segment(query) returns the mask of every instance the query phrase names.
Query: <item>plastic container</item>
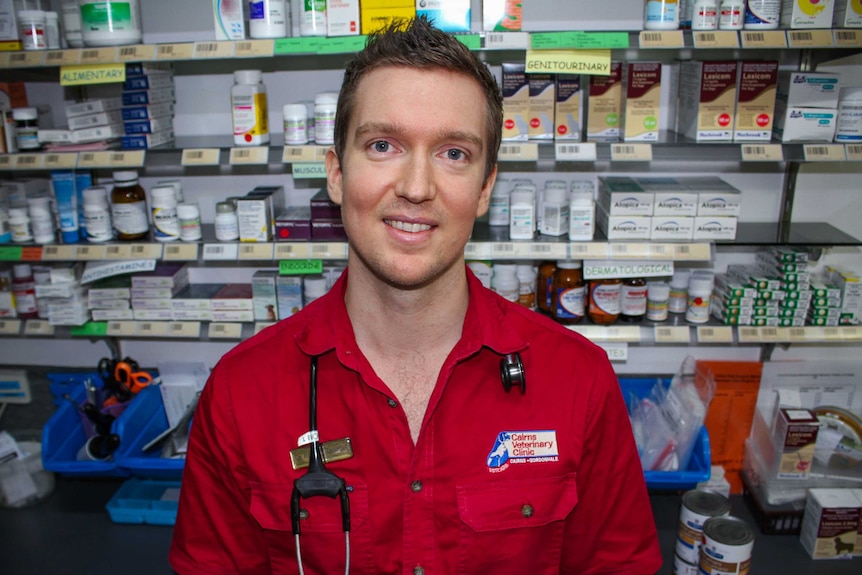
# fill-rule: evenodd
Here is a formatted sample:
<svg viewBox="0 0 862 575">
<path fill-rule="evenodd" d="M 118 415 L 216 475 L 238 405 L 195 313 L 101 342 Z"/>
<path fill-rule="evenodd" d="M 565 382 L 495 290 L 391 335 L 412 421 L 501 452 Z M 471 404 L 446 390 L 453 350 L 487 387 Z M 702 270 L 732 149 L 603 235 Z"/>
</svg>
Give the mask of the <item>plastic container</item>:
<svg viewBox="0 0 862 575">
<path fill-rule="evenodd" d="M 647 282 L 647 307 L 646 318 L 651 321 L 661 322 L 668 320 L 668 314 L 670 287 L 666 282 L 660 281 L 655 282 Z"/>
<path fill-rule="evenodd" d="M 842 142 L 851 143 L 862 142 L 862 87 L 842 87 L 840 90 L 836 132 L 834 140 L 837 142 Z"/>
<path fill-rule="evenodd" d="M 234 74 L 234 84 L 231 90 L 231 99 L 232 121 L 234 141 L 235 145 L 251 145 L 255 146 L 269 143 L 270 139 L 268 120 L 268 112 L 266 87 L 262 82 L 262 75 L 260 70 L 236 70 Z"/>
<path fill-rule="evenodd" d="M 689 280 L 688 289 L 688 300 L 685 319 L 690 323 L 701 324 L 708 322 L 709 318 L 709 305 L 714 283 L 714 276 L 710 274 L 692 274 Z"/>
<path fill-rule="evenodd" d="M 516 276 L 519 282 L 519 292 L 518 303 L 528 309 L 537 310 L 536 299 L 536 291 L 535 291 L 537 276 L 537 271 L 529 264 L 517 264 Z"/>
<path fill-rule="evenodd" d="M 158 241 L 166 242 L 178 240 L 180 235 L 180 228 L 177 213 L 177 207 L 176 192 L 173 186 L 167 186 L 164 185 L 153 187 L 150 192 L 152 201 L 151 206 L 153 226 L 153 237 Z"/>
<path fill-rule="evenodd" d="M 697 31 L 703 31 L 714 30 L 718 28 L 719 0 L 694 0 L 692 8 L 692 14 L 691 29 Z"/>
<path fill-rule="evenodd" d="M 595 233 L 595 204 L 592 191 L 579 191 L 573 190 L 570 194 L 569 223 L 569 229 L 568 236 L 570 241 L 592 241 Z"/>
<path fill-rule="evenodd" d="M 326 36 L 326 0 L 303 0 L 300 6 L 300 32 L 301 36 Z"/>
<path fill-rule="evenodd" d="M 44 10 L 21 10 L 17 14 L 19 37 L 23 50 L 43 50 L 47 49 L 46 19 Z"/>
<path fill-rule="evenodd" d="M 685 313 L 688 306 L 688 286 L 690 274 L 690 270 L 676 270 L 669 283 L 669 290 L 668 311 L 671 313 Z"/>
<path fill-rule="evenodd" d="M 586 289 L 582 273 L 582 261 L 562 260 L 557 262 L 553 280 L 553 300 L 552 304 L 553 316 L 556 321 L 564 325 L 573 325 L 581 322 L 585 314 Z"/>
<path fill-rule="evenodd" d="M 216 204 L 215 229 L 215 233 L 217 241 L 236 241 L 239 237 L 238 219 L 234 205 L 230 202 L 221 202 Z"/>
<path fill-rule="evenodd" d="M 747 0 L 745 16 L 743 28 L 747 30 L 772 30 L 778 28 L 780 17 L 782 0 Z"/>
<path fill-rule="evenodd" d="M 548 315 L 552 314 L 553 288 L 553 279 L 557 264 L 553 261 L 544 261 L 539 266 L 537 275 L 536 290 L 536 301 L 538 310 Z"/>
<path fill-rule="evenodd" d="M 36 197 L 28 198 L 27 202 L 34 242 L 40 244 L 47 244 L 56 242 L 56 230 L 51 205 L 51 198 L 47 196 Z"/>
<path fill-rule="evenodd" d="M 517 302 L 520 295 L 520 283 L 517 276 L 517 264 L 496 263 L 493 267 L 493 274 L 491 282 L 492 289 L 499 295 L 505 299 L 512 302 Z"/>
<path fill-rule="evenodd" d="M 535 196 L 533 192 L 525 189 L 517 188 L 510 195 L 510 215 L 509 238 L 515 240 L 530 240 L 534 238 L 536 212 L 535 211 Z"/>
<path fill-rule="evenodd" d="M 85 45 L 94 47 L 139 44 L 142 40 L 141 20 L 139 0 L 126 0 L 122 1 L 108 0 L 79 0 L 80 6 L 82 39 Z"/>
<path fill-rule="evenodd" d="M 316 95 L 314 103 L 314 120 L 315 142 L 320 145 L 330 145 L 334 144 L 334 139 L 335 119 L 337 108 L 338 94 L 334 92 L 325 92 Z"/>
<path fill-rule="evenodd" d="M 39 150 L 42 146 L 38 139 L 38 110 L 34 107 L 14 108 L 12 114 L 15 125 L 15 131 L 16 145 L 20 151 L 26 151 Z"/>
<path fill-rule="evenodd" d="M 679 28 L 680 4 L 680 0 L 647 0 L 645 4 L 644 29 L 649 30 L 675 30 Z"/>
<path fill-rule="evenodd" d="M 303 104 L 287 104 L 283 106 L 283 118 L 284 140 L 286 145 L 303 145 L 308 143 L 308 134 L 307 107 Z"/>
<path fill-rule="evenodd" d="M 15 508 L 21 508 L 36 504 L 45 498 L 53 492 L 55 484 L 54 474 L 44 469 L 42 465 L 41 450 L 41 431 L 20 431 L 11 433 L 23 457 L 17 458 L 0 463 L 0 507 Z"/>
<path fill-rule="evenodd" d="M 60 49 L 61 47 L 60 39 L 59 16 L 57 12 L 50 11 L 45 13 L 46 27 L 46 43 L 48 49 Z"/>
<path fill-rule="evenodd" d="M 542 214 L 540 232 L 541 234 L 555 237 L 565 236 L 569 233 L 570 225 L 569 217 L 570 203 L 567 190 L 564 182 L 562 187 L 546 187 L 544 191 L 544 197 L 542 203 Z"/>
<path fill-rule="evenodd" d="M 743 28 L 745 15 L 745 2 L 742 0 L 722 0 L 719 9 L 719 23 L 718 28 L 721 30 L 740 30 Z"/>
<path fill-rule="evenodd" d="M 82 193 L 83 199 L 83 227 L 86 233 L 86 239 L 90 242 L 94 242 L 99 243 L 113 239 L 113 229 L 111 221 L 111 214 L 107 199 L 107 192 L 106 188 L 97 186 L 84 189 Z"/>
<path fill-rule="evenodd" d="M 201 239 L 202 235 L 200 213 L 198 205 L 189 203 L 187 204 L 181 204 L 177 206 L 177 215 L 179 223 L 180 237 L 181 241 L 196 241 Z"/>
<path fill-rule="evenodd" d="M 149 231 L 149 226 L 145 190 L 138 184 L 138 174 L 133 171 L 118 171 L 113 173 L 114 187 L 111 192 L 111 219 L 118 240 L 134 240 L 146 237 Z"/>
<path fill-rule="evenodd" d="M 287 36 L 289 15 L 288 4 L 285 0 L 250 0 L 248 9 L 249 17 L 249 34 L 252 39 L 265 38 L 282 38 Z"/>
<path fill-rule="evenodd" d="M 133 479 L 126 480 L 105 506 L 111 519 L 114 523 L 165 525 L 175 525 L 180 488 L 180 481 L 164 481 Z"/>
<path fill-rule="evenodd" d="M 143 389 L 126 409 L 118 422 L 116 430 L 121 439 L 120 445 L 113 457 L 117 466 L 138 478 L 180 480 L 184 467 L 184 459 L 163 457 L 159 446 L 147 452 L 142 449 L 170 427 L 165 411 L 161 391 L 157 386 L 150 386 Z"/>
<path fill-rule="evenodd" d="M 508 180 L 498 178 L 493 186 L 490 198 L 488 216 L 488 224 L 491 226 L 509 226 L 510 184 Z"/>
<path fill-rule="evenodd" d="M 9 219 L 8 223 L 11 236 L 11 241 L 15 243 L 25 243 L 33 240 L 31 221 L 26 208 L 9 208 Z"/>
<path fill-rule="evenodd" d="M 62 15 L 61 15 L 63 35 L 67 43 L 70 48 L 80 48 L 84 46 L 81 25 L 81 14 L 80 7 L 77 0 L 63 0 L 62 7 Z"/>
</svg>

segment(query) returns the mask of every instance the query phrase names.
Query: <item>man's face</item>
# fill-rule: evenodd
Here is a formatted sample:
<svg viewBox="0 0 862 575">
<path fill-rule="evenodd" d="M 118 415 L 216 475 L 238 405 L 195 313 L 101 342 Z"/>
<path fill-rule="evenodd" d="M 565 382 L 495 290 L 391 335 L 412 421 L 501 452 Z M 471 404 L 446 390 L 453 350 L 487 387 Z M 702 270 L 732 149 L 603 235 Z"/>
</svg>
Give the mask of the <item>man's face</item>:
<svg viewBox="0 0 862 575">
<path fill-rule="evenodd" d="M 327 157 L 328 190 L 332 200 L 342 206 L 342 217 L 350 241 L 351 267 L 363 266 L 388 284 L 405 288 L 420 287 L 462 265 L 464 247 L 471 233 L 475 218 L 486 211 L 496 172 L 484 181 L 485 157 L 487 145 L 485 99 L 478 83 L 467 76 L 442 70 L 417 70 L 406 68 L 386 67 L 372 71 L 360 81 L 356 94 L 354 111 L 348 126 L 342 165 L 331 150 Z"/>
</svg>

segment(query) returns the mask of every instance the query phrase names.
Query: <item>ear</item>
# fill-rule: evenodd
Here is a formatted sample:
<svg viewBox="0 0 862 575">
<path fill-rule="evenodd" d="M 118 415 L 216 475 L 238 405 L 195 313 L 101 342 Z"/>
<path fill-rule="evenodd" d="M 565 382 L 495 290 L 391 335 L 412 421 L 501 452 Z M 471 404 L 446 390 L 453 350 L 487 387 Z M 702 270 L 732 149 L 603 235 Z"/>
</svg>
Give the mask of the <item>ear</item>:
<svg viewBox="0 0 862 575">
<path fill-rule="evenodd" d="M 343 171 L 339 160 L 334 150 L 334 147 L 330 147 L 327 151 L 325 162 L 325 168 L 327 176 L 327 189 L 330 199 L 337 204 L 341 206 L 343 194 L 342 184 L 343 178 Z"/>
<path fill-rule="evenodd" d="M 480 217 L 486 213 L 489 207 L 491 193 L 496 180 L 497 170 L 497 166 L 496 163 L 493 167 L 491 172 L 486 180 L 483 184 L 480 194 L 477 209 L 476 218 Z"/>
</svg>

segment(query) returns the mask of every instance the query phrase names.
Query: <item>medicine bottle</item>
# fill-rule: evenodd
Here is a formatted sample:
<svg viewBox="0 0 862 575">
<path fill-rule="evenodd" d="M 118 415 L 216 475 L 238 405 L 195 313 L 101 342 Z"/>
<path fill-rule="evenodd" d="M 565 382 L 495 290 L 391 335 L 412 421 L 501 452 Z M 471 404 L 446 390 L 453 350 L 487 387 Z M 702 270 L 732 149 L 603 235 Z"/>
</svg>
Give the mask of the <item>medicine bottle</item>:
<svg viewBox="0 0 862 575">
<path fill-rule="evenodd" d="M 15 243 L 24 243 L 32 241 L 33 237 L 31 227 L 31 223 L 26 208 L 11 208 L 9 211 L 9 226 L 11 237 L 11 241 Z"/>
<path fill-rule="evenodd" d="M 327 279 L 321 275 L 310 275 L 303 278 L 303 306 L 306 306 L 313 301 L 326 294 L 328 289 L 327 284 Z"/>
<path fill-rule="evenodd" d="M 714 276 L 710 273 L 694 274 L 690 276 L 688 290 L 688 304 L 685 318 L 687 322 L 699 324 L 706 323 L 709 319 L 709 314 L 710 298 L 712 293 L 714 281 Z"/>
<path fill-rule="evenodd" d="M 835 139 L 836 142 L 842 142 L 855 143 L 862 142 L 862 87 L 842 87 L 839 93 L 839 101 L 837 123 Z"/>
<path fill-rule="evenodd" d="M 516 188 L 510 195 L 510 215 L 509 238 L 513 240 L 521 239 L 527 240 L 533 239 L 535 228 L 535 198 L 534 193 L 528 190 L 520 188 Z"/>
<path fill-rule="evenodd" d="M 41 196 L 28 198 L 27 203 L 34 243 L 46 244 L 56 242 L 56 231 L 51 206 L 51 198 L 47 196 Z"/>
<path fill-rule="evenodd" d="M 536 301 L 538 310 L 546 314 L 551 315 L 553 311 L 551 307 L 553 298 L 553 279 L 557 264 L 553 261 L 543 261 L 539 266 L 537 275 L 536 292 Z"/>
<path fill-rule="evenodd" d="M 510 188 L 510 181 L 498 178 L 495 183 L 491 193 L 489 205 L 488 222 L 489 226 L 509 226 Z"/>
<path fill-rule="evenodd" d="M 661 281 L 647 282 L 647 309 L 646 316 L 648 320 L 660 322 L 668 320 L 668 307 L 670 288 L 666 282 Z"/>
<path fill-rule="evenodd" d="M 35 293 L 35 281 L 33 275 L 31 266 L 28 264 L 17 264 L 13 266 L 12 290 L 15 300 L 15 304 L 18 317 L 22 319 L 30 319 L 38 317 L 38 310 Z"/>
<path fill-rule="evenodd" d="M 747 30 L 764 30 L 777 29 L 779 25 L 779 21 L 782 8 L 782 0 L 747 0 L 743 28 Z"/>
<path fill-rule="evenodd" d="M 685 313 L 687 308 L 688 288 L 690 270 L 678 270 L 675 271 L 669 284 L 669 292 L 668 311 L 671 313 Z"/>
<path fill-rule="evenodd" d="M 45 29 L 46 33 L 46 41 L 47 49 L 53 50 L 61 48 L 59 22 L 59 16 L 57 12 L 50 11 L 45 13 L 46 25 Z"/>
<path fill-rule="evenodd" d="M 283 118 L 284 140 L 285 144 L 290 145 L 303 145 L 308 143 L 307 107 L 302 104 L 287 104 L 283 106 Z"/>
<path fill-rule="evenodd" d="M 571 191 L 570 196 L 569 219 L 569 231 L 568 236 L 571 241 L 592 241 L 595 231 L 595 204 L 592 191 Z"/>
<path fill-rule="evenodd" d="M 585 308 L 586 290 L 582 273 L 582 261 L 562 260 L 557 262 L 553 282 L 554 303 L 552 307 L 554 319 L 563 325 L 572 325 L 580 322 L 585 314 Z"/>
<path fill-rule="evenodd" d="M 20 10 L 17 14 L 19 37 L 23 50 L 47 50 L 46 23 L 45 12 L 41 10 Z"/>
<path fill-rule="evenodd" d="M 261 81 L 262 75 L 260 70 L 236 70 L 234 74 L 234 84 L 231 90 L 231 102 L 234 143 L 238 145 L 260 145 L 269 143 L 270 139 L 268 124 L 268 113 L 266 87 Z"/>
<path fill-rule="evenodd" d="M 621 310 L 621 296 L 622 280 L 618 278 L 604 279 L 590 280 L 589 285 L 589 297 L 588 314 L 590 321 L 598 325 L 608 325 L 614 323 L 619 317 Z"/>
<path fill-rule="evenodd" d="M 679 0 L 646 0 L 645 6 L 644 27 L 647 30 L 675 30 L 679 28 L 679 21 L 680 11 Z"/>
<path fill-rule="evenodd" d="M 111 192 L 111 218 L 118 240 L 133 240 L 144 238 L 149 230 L 145 190 L 139 185 L 137 172 L 131 171 L 118 171 L 113 173 L 113 177 L 115 185 Z"/>
<path fill-rule="evenodd" d="M 338 98 L 338 94 L 333 92 L 324 92 L 316 95 L 314 103 L 314 121 L 315 143 L 321 145 L 332 145 L 334 142 L 334 136 L 335 120 Z"/>
<path fill-rule="evenodd" d="M 620 320 L 627 323 L 635 323 L 642 322 L 646 314 L 647 308 L 647 284 L 644 278 L 628 278 L 622 281 L 621 294 L 621 300 Z"/>
<path fill-rule="evenodd" d="M 545 235 L 557 237 L 568 235 L 570 226 L 569 218 L 570 208 L 570 202 L 565 184 L 563 188 L 555 187 L 546 187 L 544 191 L 544 197 L 542 207 L 542 213 L 540 233 Z"/>
<path fill-rule="evenodd" d="M 719 22 L 719 30 L 740 30 L 743 28 L 745 12 L 745 4 L 744 0 L 722 0 L 720 5 Z"/>
<path fill-rule="evenodd" d="M 157 185 L 151 189 L 151 204 L 153 227 L 153 238 L 160 242 L 173 241 L 179 239 L 180 231 L 177 209 L 176 191 L 173 186 L 167 185 Z"/>
<path fill-rule="evenodd" d="M 19 150 L 23 151 L 32 150 L 38 150 L 42 147 L 38 139 L 38 110 L 34 107 L 14 108 L 12 114 L 15 125 L 15 132 L 16 144 Z"/>
<path fill-rule="evenodd" d="M 216 204 L 215 229 L 215 233 L 217 241 L 233 241 L 239 239 L 239 234 L 238 219 L 234 205 L 230 202 L 220 202 Z"/>
<path fill-rule="evenodd" d="M 518 264 L 516 274 L 519 284 L 519 292 L 518 303 L 528 309 L 537 310 L 536 299 L 536 290 L 537 271 L 531 264 Z"/>
<path fill-rule="evenodd" d="M 267 38 L 282 38 L 287 36 L 287 23 L 289 16 L 286 0 L 250 0 L 249 5 L 249 34 L 252 39 Z"/>
<path fill-rule="evenodd" d="M 84 46 L 81 25 L 81 14 L 80 7 L 77 0 L 63 0 L 62 5 L 62 24 L 63 36 L 70 48 L 80 48 Z"/>
<path fill-rule="evenodd" d="M 142 39 L 140 8 L 139 0 L 80 0 L 80 5 L 82 37 L 85 45 L 93 47 L 127 45 L 140 43 Z"/>
<path fill-rule="evenodd" d="M 492 289 L 499 295 L 505 299 L 512 302 L 517 302 L 520 295 L 520 284 L 517 275 L 517 266 L 514 264 L 496 263 L 493 267 L 493 274 L 491 282 Z"/>
<path fill-rule="evenodd" d="M 107 199 L 107 188 L 97 186 L 84 189 L 82 193 L 83 199 L 83 228 L 86 234 L 86 239 L 90 242 L 103 242 L 113 239 L 113 230 L 111 220 L 111 214 Z"/>
<path fill-rule="evenodd" d="M 177 205 L 177 214 L 180 230 L 180 239 L 183 241 L 196 241 L 201 239 L 202 235 L 200 213 L 198 205 L 191 203 Z"/>
<path fill-rule="evenodd" d="M 326 36 L 326 0 L 303 0 L 300 9 L 300 32 L 301 36 Z"/>
<path fill-rule="evenodd" d="M 717 29 L 718 23 L 718 15 L 719 11 L 718 6 L 719 0 L 693 0 L 691 29 L 696 31 L 711 30 Z"/>
</svg>

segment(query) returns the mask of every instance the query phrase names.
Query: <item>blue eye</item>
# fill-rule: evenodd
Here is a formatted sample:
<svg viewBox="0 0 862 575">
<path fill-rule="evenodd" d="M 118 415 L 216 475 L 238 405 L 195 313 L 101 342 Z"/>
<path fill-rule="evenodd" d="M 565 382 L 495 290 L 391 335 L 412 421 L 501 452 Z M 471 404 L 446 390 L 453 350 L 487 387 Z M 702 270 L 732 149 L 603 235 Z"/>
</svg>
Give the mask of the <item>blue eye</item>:
<svg viewBox="0 0 862 575">
<path fill-rule="evenodd" d="M 385 141 L 378 141 L 373 143 L 373 147 L 374 151 L 383 153 L 388 151 L 390 147 L 389 143 Z"/>
<path fill-rule="evenodd" d="M 447 155 L 448 159 L 457 161 L 463 159 L 465 155 L 463 151 L 459 149 L 451 149 L 447 151 Z"/>
</svg>

